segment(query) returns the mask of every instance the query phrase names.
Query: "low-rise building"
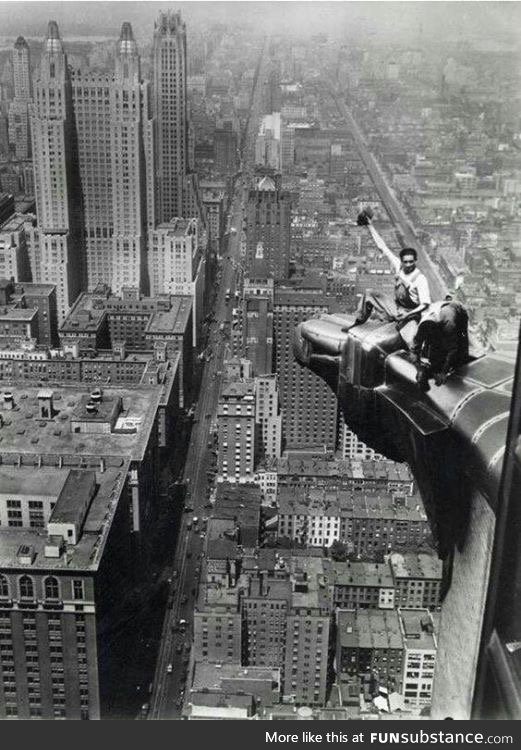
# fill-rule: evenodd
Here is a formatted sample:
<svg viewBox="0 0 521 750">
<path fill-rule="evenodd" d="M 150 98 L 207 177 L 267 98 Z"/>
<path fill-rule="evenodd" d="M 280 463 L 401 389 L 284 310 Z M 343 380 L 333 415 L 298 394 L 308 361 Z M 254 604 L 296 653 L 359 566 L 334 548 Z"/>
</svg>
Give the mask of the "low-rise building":
<svg viewBox="0 0 521 750">
<path fill-rule="evenodd" d="M 396 589 L 396 606 L 404 608 L 413 608 L 433 610 L 439 608 L 441 603 L 440 599 L 442 578 L 442 562 L 434 553 L 394 552 L 389 557 L 389 563 L 391 567 Z"/>
<path fill-rule="evenodd" d="M 407 705 L 419 708 L 430 705 L 433 685 L 437 646 L 438 615 L 433 615 L 427 610 L 405 609 L 399 609 L 400 623 L 404 646 L 404 658 L 402 684 L 402 694 Z"/>
<path fill-rule="evenodd" d="M 185 703 L 184 717 L 190 720 L 210 718 L 216 719 L 251 718 L 264 709 L 276 705 L 280 700 L 280 668 L 244 667 L 238 662 L 234 664 L 197 662 L 189 695 Z"/>
<path fill-rule="evenodd" d="M 395 587 L 389 563 L 357 562 L 333 562 L 334 585 L 333 598 L 335 606 L 344 609 L 395 609 Z"/>
<path fill-rule="evenodd" d="M 430 531 L 421 500 L 418 496 L 399 495 L 385 491 L 374 493 L 351 492 L 343 490 L 329 490 L 325 487 L 303 492 L 298 486 L 281 486 L 279 476 L 278 497 L 278 535 L 309 546 L 329 546 L 336 541 L 344 543 L 352 554 L 372 558 L 396 549 L 416 549 L 429 547 Z"/>
</svg>

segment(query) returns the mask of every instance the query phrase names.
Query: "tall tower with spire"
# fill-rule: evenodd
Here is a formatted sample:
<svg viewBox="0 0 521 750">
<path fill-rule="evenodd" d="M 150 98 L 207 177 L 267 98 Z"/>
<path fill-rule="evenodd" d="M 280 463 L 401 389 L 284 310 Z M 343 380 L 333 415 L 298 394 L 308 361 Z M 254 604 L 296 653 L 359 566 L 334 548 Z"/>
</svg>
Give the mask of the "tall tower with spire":
<svg viewBox="0 0 521 750">
<path fill-rule="evenodd" d="M 155 25 L 153 48 L 154 78 L 154 113 L 156 121 L 155 144 L 158 194 L 156 218 L 158 223 L 169 221 L 174 217 L 183 215 L 183 198 L 187 169 L 187 107 L 186 84 L 186 27 L 179 13 L 161 13 Z"/>
<path fill-rule="evenodd" d="M 144 278 L 145 270 L 146 235 L 146 170 L 143 127 L 149 121 L 147 84 L 141 82 L 140 59 L 130 23 L 123 22 L 116 55 L 114 82 L 111 94 L 111 121 L 110 134 L 111 138 L 112 204 L 113 222 L 111 287 L 118 293 L 123 286 L 130 286 L 143 290 L 146 285 Z"/>
<path fill-rule="evenodd" d="M 30 110 L 30 117 L 39 237 L 39 264 L 33 259 L 33 268 L 38 268 L 37 281 L 56 284 L 59 321 L 63 320 L 70 306 L 83 286 L 83 255 L 81 221 L 81 192 L 78 176 L 72 101 L 71 80 L 66 57 L 56 21 L 49 21 L 39 72 L 34 83 L 34 98 Z"/>
<path fill-rule="evenodd" d="M 114 74 L 96 71 L 85 72 L 75 71 L 71 72 L 74 125 L 77 136 L 79 173 L 83 203 L 83 228 L 86 263 L 86 287 L 92 290 L 99 282 L 108 284 L 116 294 L 125 286 L 131 286 L 143 291 L 147 291 L 144 257 L 146 244 L 145 173 L 145 157 L 143 141 L 143 128 L 149 117 L 148 84 L 141 81 L 140 60 L 130 23 L 124 22 L 117 47 Z"/>
<path fill-rule="evenodd" d="M 9 110 L 8 122 L 9 134 L 9 142 L 14 149 L 16 157 L 21 160 L 30 158 L 31 150 L 29 127 L 29 114 L 28 109 L 32 94 L 30 67 L 30 49 L 24 37 L 19 36 L 15 43 L 12 58 L 13 63 L 14 97 Z"/>
</svg>

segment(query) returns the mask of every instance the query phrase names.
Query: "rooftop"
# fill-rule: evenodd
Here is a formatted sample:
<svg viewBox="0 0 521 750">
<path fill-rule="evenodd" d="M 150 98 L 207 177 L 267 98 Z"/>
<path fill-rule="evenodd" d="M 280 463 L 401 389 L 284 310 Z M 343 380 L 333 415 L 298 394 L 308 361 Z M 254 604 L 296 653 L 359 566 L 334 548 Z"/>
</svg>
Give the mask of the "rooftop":
<svg viewBox="0 0 521 750">
<path fill-rule="evenodd" d="M 64 511 L 74 511 L 75 501 L 84 499 L 80 494 L 84 481 L 91 481 L 95 477 L 96 491 L 88 510 L 83 526 L 83 533 L 76 544 L 68 547 L 60 557 L 50 558 L 45 556 L 45 548 L 48 538 L 46 528 L 0 528 L 0 569 L 18 569 L 22 566 L 17 556 L 21 544 L 34 548 L 35 557 L 31 565 L 23 565 L 28 570 L 96 570 L 100 563 L 104 548 L 116 510 L 126 479 L 130 462 L 127 458 L 119 468 L 107 468 L 102 472 L 72 472 L 67 468 L 39 469 L 35 467 L 2 467 L 0 481 L 4 482 L 10 474 L 7 486 L 13 491 L 19 486 L 18 495 L 30 489 L 37 489 L 38 481 L 46 494 L 64 487 L 68 490 Z"/>
<path fill-rule="evenodd" d="M 0 323 L 8 321 L 29 322 L 36 318 L 38 314 L 37 308 L 24 308 L 8 306 L 4 307 L 0 307 Z"/>
<path fill-rule="evenodd" d="M 394 610 L 364 609 L 366 610 L 337 610 L 337 617 L 338 637 L 343 648 L 390 649 L 403 649 L 402 634 L 398 612 Z"/>
<path fill-rule="evenodd" d="M 0 495 L 43 496 L 47 496 L 56 498 L 60 495 L 68 476 L 67 471 L 57 471 L 53 468 L 41 468 L 37 471 L 15 469 L 11 466 L 0 465 Z"/>
<path fill-rule="evenodd" d="M 238 680 L 278 682 L 279 678 L 279 670 L 263 667 L 251 666 L 245 667 L 238 664 L 223 663 L 219 664 L 204 662 L 196 662 L 195 667 L 192 685 L 192 690 L 197 691 L 210 690 L 220 690 L 221 686 L 222 680 Z"/>
<path fill-rule="evenodd" d="M 407 649 L 422 650 L 436 650 L 436 634 L 439 624 L 439 614 L 431 615 L 428 610 L 408 609 L 399 609 L 398 611 L 402 628 L 404 643 Z"/>
<path fill-rule="evenodd" d="M 192 310 L 192 298 L 189 296 L 176 296 L 171 298 L 172 305 L 170 310 L 166 311 L 157 311 L 152 314 L 145 329 L 145 334 L 174 334 L 183 335 L 189 326 L 189 321 Z"/>
<path fill-rule="evenodd" d="M 398 495 L 383 488 L 374 492 L 365 492 L 322 488 L 310 489 L 303 493 L 300 487 L 279 485 L 277 493 L 277 499 L 280 515 L 328 516 L 350 516 L 354 518 L 361 518 L 382 517 L 407 520 L 425 521 L 426 517 L 420 496 Z"/>
<path fill-rule="evenodd" d="M 374 479 L 388 481 L 398 481 L 413 482 L 412 476 L 409 468 L 406 464 L 402 464 L 386 460 L 340 460 L 330 459 L 314 456 L 306 457 L 289 455 L 273 462 L 273 467 L 279 475 L 293 475 L 297 480 L 306 476 L 315 477 L 349 478 L 360 479 Z"/>
<path fill-rule="evenodd" d="M 65 482 L 59 495 L 58 500 L 52 512 L 50 520 L 53 523 L 75 523 L 78 519 L 80 510 L 78 507 L 80 499 L 86 498 L 92 489 L 95 478 L 95 472 L 91 470 L 83 470 L 75 469 L 69 471 Z"/>
<path fill-rule="evenodd" d="M 391 553 L 389 559 L 395 578 L 411 578 L 432 579 L 441 580 L 442 574 L 442 562 L 435 554 L 405 552 L 401 553 Z"/>
<path fill-rule="evenodd" d="M 387 587 L 394 587 L 393 577 L 388 563 L 379 563 L 356 561 L 354 562 L 334 562 L 334 580 L 336 585 Z"/>
<path fill-rule="evenodd" d="M 182 237 L 193 234 L 196 230 L 197 226 L 196 220 L 189 218 L 174 218 L 170 221 L 161 223 L 157 228 L 162 233 L 172 237 Z"/>
<path fill-rule="evenodd" d="M 109 404 L 116 399 L 121 399 L 121 410 L 114 432 L 102 432 L 75 433 L 70 424 L 78 419 L 78 409 L 82 409 L 93 388 L 89 385 L 58 387 L 53 390 L 54 416 L 50 419 L 40 420 L 38 398 L 40 387 L 24 385 L 24 387 L 11 386 L 0 389 L 0 412 L 2 419 L 0 430 L 0 454 L 4 456 L 11 454 L 30 454 L 58 456 L 109 456 L 142 460 L 151 433 L 154 428 L 157 409 L 161 396 L 161 386 L 127 385 L 123 387 L 104 387 L 103 398 Z M 13 394 L 14 407 L 10 411 L 4 408 L 1 394 L 7 391 Z"/>
<path fill-rule="evenodd" d="M 100 296 L 89 293 L 83 293 L 73 306 L 60 328 L 60 333 L 75 332 L 79 329 L 96 331 L 101 325 L 107 314 L 104 299 Z"/>
</svg>

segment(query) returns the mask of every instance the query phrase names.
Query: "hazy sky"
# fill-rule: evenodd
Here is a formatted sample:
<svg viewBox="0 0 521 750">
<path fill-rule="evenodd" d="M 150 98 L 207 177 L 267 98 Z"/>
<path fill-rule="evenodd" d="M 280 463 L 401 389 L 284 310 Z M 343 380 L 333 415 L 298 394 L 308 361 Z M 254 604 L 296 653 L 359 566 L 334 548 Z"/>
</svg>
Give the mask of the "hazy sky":
<svg viewBox="0 0 521 750">
<path fill-rule="evenodd" d="M 183 2 L 175 3 L 140 0 L 140 2 L 71 2 L 29 2 L 0 0 L 0 37 L 21 35 L 43 37 L 49 18 L 58 22 L 63 37 L 98 34 L 116 36 L 123 20 L 129 20 L 133 25 L 136 36 L 142 38 L 152 34 L 154 20 L 159 10 L 180 9 L 189 27 L 215 22 L 240 23 L 251 21 L 257 29 L 308 34 L 318 31 L 339 34 L 391 33 L 415 35 L 421 27 L 424 33 L 443 36 L 468 29 L 470 35 L 498 37 L 507 34 L 514 35 L 521 27 L 521 2 L 289 2 L 219 2 Z"/>
</svg>

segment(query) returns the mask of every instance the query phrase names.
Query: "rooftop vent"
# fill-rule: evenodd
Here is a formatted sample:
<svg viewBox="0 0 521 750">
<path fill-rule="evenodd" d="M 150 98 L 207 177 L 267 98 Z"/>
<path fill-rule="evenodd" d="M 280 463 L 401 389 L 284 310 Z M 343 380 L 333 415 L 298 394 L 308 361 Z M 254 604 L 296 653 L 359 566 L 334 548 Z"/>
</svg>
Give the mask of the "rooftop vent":
<svg viewBox="0 0 521 750">
<path fill-rule="evenodd" d="M 14 407 L 14 398 L 12 393 L 8 391 L 6 391 L 3 395 L 3 408 L 7 410 L 12 410 Z"/>
<path fill-rule="evenodd" d="M 28 565 L 32 564 L 36 556 L 34 548 L 32 545 L 23 544 L 18 547 L 17 553 L 17 559 L 20 564 Z"/>
</svg>

